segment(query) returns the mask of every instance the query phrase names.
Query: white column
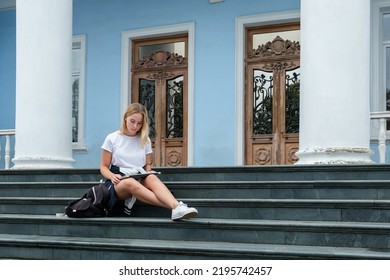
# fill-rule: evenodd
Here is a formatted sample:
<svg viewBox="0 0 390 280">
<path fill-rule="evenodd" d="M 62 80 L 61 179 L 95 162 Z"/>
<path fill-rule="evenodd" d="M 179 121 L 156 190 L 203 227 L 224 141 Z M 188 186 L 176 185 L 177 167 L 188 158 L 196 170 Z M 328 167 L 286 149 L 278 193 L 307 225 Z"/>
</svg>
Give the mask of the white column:
<svg viewBox="0 0 390 280">
<path fill-rule="evenodd" d="M 29 168 L 33 169 L 60 168 L 73 168 L 72 149 L 72 125 L 71 121 L 72 101 L 71 77 L 72 37 L 72 0 L 16 0 L 16 117 L 15 156 L 13 160 L 15 169 Z"/>
<path fill-rule="evenodd" d="M 358 164 L 373 163 L 370 159 L 371 151 L 369 147 L 370 131 L 369 89 L 370 67 L 369 63 L 370 23 L 370 0 L 301 0 L 301 73 L 300 146 L 297 155 L 299 159 L 298 164 Z"/>
</svg>

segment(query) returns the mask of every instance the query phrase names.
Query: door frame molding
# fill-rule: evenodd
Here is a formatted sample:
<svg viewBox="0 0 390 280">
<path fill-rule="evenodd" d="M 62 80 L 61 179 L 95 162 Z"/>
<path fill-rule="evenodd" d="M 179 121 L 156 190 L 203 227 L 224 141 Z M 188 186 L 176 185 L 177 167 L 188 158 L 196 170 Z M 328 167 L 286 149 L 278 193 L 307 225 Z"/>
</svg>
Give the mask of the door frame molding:
<svg viewBox="0 0 390 280">
<path fill-rule="evenodd" d="M 121 58 L 121 88 L 120 109 L 122 116 L 127 107 L 132 102 L 129 99 L 129 89 L 131 89 L 131 79 L 129 79 L 131 73 L 132 59 L 131 52 L 132 54 L 132 40 L 140 39 L 152 36 L 160 36 L 173 35 L 187 32 L 188 36 L 188 100 L 187 109 L 188 107 L 187 116 L 188 120 L 187 151 L 187 166 L 192 166 L 194 158 L 194 149 L 193 151 L 194 143 L 194 71 L 195 59 L 194 55 L 195 41 L 195 22 L 184 23 L 171 25 L 122 31 Z"/>
<path fill-rule="evenodd" d="M 248 16 L 236 17 L 236 24 L 235 46 L 236 68 L 236 112 L 236 140 L 235 159 L 236 165 L 243 165 L 244 161 L 245 151 L 244 147 L 245 143 L 245 128 L 244 124 L 245 116 L 244 117 L 245 112 L 244 108 L 245 104 L 245 67 L 244 63 L 246 46 L 245 41 L 245 31 L 246 27 L 259 26 L 295 22 L 300 20 L 300 10 L 291 10 L 291 11 L 262 14 Z"/>
</svg>

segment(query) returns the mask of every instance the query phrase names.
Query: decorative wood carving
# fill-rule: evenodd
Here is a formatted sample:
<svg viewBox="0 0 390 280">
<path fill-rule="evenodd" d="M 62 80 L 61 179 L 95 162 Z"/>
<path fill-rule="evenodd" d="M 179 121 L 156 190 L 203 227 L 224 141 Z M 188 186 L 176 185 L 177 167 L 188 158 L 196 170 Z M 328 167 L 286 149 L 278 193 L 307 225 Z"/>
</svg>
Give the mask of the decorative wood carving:
<svg viewBox="0 0 390 280">
<path fill-rule="evenodd" d="M 180 66 L 187 67 L 187 58 L 184 57 L 175 53 L 171 53 L 166 51 L 158 50 L 157 51 L 153 53 L 144 59 L 139 61 L 138 61 L 133 70 L 145 70 L 153 68 L 161 68 L 175 66 Z"/>
<path fill-rule="evenodd" d="M 298 156 L 297 158 L 296 153 L 299 149 L 298 146 L 292 146 L 294 147 L 290 147 L 288 150 L 287 158 L 289 163 L 293 164 L 297 162 L 298 160 Z"/>
<path fill-rule="evenodd" d="M 168 166 L 177 166 L 181 164 L 182 159 L 181 154 L 180 152 L 176 150 L 171 150 L 166 156 Z"/>
<path fill-rule="evenodd" d="M 173 78 L 176 75 L 172 72 L 158 72 L 154 73 L 148 74 L 146 78 L 148 79 L 157 80 L 161 80 Z"/>
<path fill-rule="evenodd" d="M 292 55 L 300 55 L 300 43 L 295 41 L 293 42 L 289 40 L 285 40 L 278 36 L 271 42 L 267 42 L 266 44 L 260 45 L 255 49 L 253 49 L 251 53 L 247 54 L 249 59 L 262 58 L 269 58 L 287 55 L 291 56 Z"/>
<path fill-rule="evenodd" d="M 254 157 L 255 162 L 261 165 L 266 165 L 264 164 L 270 163 L 271 159 L 271 152 L 269 149 L 263 148 L 259 148 L 259 149 L 255 151 L 255 159 Z"/>
<path fill-rule="evenodd" d="M 293 69 L 297 67 L 297 65 L 292 61 L 289 62 L 285 61 L 274 61 L 276 62 L 265 63 L 262 68 L 262 69 L 266 70 L 270 70 L 272 71 L 276 70 L 276 71 Z"/>
</svg>

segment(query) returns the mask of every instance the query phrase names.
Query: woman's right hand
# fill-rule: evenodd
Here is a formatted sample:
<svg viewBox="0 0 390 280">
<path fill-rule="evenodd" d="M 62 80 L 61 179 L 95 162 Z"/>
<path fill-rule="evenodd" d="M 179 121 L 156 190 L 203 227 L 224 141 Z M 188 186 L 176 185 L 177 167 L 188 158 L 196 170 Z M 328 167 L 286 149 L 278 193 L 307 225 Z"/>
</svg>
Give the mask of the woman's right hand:
<svg viewBox="0 0 390 280">
<path fill-rule="evenodd" d="M 121 176 L 120 174 L 116 174 L 112 173 L 112 174 L 111 178 L 110 178 L 113 184 L 115 185 L 119 184 L 121 180 Z"/>
</svg>

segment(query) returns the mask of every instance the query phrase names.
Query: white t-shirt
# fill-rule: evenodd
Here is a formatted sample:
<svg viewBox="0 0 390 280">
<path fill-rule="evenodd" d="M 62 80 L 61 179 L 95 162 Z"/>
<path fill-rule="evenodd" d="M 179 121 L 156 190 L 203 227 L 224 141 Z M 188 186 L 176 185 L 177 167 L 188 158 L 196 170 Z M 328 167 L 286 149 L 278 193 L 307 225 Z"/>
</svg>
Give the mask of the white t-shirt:
<svg viewBox="0 0 390 280">
<path fill-rule="evenodd" d="M 112 157 L 111 164 L 119 167 L 132 168 L 136 168 L 145 166 L 146 162 L 146 154 L 152 153 L 152 149 L 150 141 L 143 147 L 141 146 L 140 137 L 139 135 L 135 136 L 128 136 L 118 131 L 111 133 L 107 136 L 102 145 L 102 149 L 112 153 Z"/>
</svg>

